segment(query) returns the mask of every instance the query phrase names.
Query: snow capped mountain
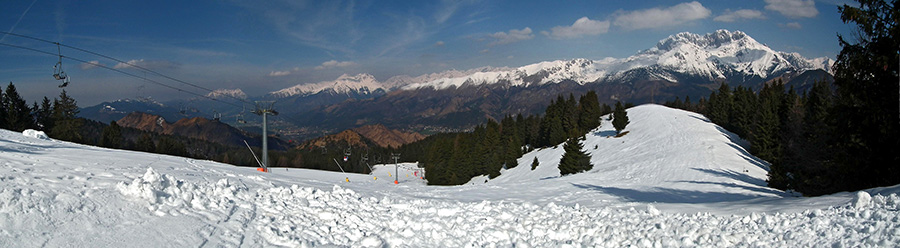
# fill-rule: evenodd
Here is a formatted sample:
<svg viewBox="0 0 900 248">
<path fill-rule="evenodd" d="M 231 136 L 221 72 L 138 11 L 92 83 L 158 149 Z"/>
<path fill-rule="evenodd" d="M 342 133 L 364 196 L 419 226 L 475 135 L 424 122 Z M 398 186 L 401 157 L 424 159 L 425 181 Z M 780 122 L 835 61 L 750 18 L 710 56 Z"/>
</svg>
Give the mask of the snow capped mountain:
<svg viewBox="0 0 900 248">
<path fill-rule="evenodd" d="M 240 89 L 218 89 L 214 91 L 207 94 L 207 97 L 216 98 L 228 97 L 232 97 L 242 99 L 246 99 L 247 95 Z"/>
<path fill-rule="evenodd" d="M 455 69 L 427 74 L 425 74 L 415 77 L 404 75 L 400 75 L 392 77 L 385 81 L 384 84 L 390 90 L 398 89 L 411 84 L 434 81 L 434 80 L 446 78 L 457 78 L 475 74 L 476 73 L 481 73 L 501 71 L 506 71 L 512 69 L 505 67 L 493 67 L 488 66 L 465 70 L 455 70 Z"/>
<path fill-rule="evenodd" d="M 309 84 L 299 84 L 295 86 L 272 92 L 269 94 L 279 97 L 285 97 L 301 95 L 310 95 L 330 91 L 334 94 L 349 94 L 354 93 L 356 94 L 367 95 L 379 89 L 386 91 L 385 87 L 370 74 L 360 74 L 353 76 L 345 74 L 332 81 L 325 81 Z"/>
<path fill-rule="evenodd" d="M 450 77 L 409 84 L 402 89 L 415 89 L 429 87 L 444 89 L 453 86 L 489 84 L 505 82 L 512 86 L 523 86 L 558 83 L 568 79 L 581 84 L 599 82 L 610 82 L 634 79 L 637 70 L 641 70 L 643 79 L 662 80 L 678 82 L 677 74 L 681 74 L 713 80 L 737 76 L 742 78 L 751 77 L 766 79 L 788 71 L 803 71 L 820 69 L 830 73 L 833 60 L 826 58 L 806 59 L 798 54 L 774 51 L 741 31 L 719 30 L 713 33 L 702 35 L 685 32 L 673 35 L 658 42 L 656 46 L 626 58 L 607 58 L 600 60 L 578 59 L 541 62 L 508 70 L 484 71 L 460 77 Z"/>
</svg>

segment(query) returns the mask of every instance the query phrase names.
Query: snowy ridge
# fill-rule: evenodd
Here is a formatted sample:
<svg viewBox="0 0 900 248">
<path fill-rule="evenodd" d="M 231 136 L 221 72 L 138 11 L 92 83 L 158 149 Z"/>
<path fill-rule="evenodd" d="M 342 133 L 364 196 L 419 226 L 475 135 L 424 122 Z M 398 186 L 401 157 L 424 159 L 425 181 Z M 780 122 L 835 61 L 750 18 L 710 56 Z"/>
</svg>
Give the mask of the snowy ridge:
<svg viewBox="0 0 900 248">
<path fill-rule="evenodd" d="M 703 115 L 653 104 L 646 104 L 628 109 L 628 115 L 631 122 L 624 131 L 630 132 L 621 138 L 609 138 L 616 133 L 608 115 L 603 117 L 600 126 L 587 134 L 582 142 L 584 149 L 591 156 L 592 170 L 584 173 L 564 177 L 565 181 L 586 185 L 601 185 L 609 190 L 624 189 L 652 193 L 661 190 L 696 190 L 699 183 L 707 184 L 705 191 L 725 192 L 735 200 L 762 197 L 788 197 L 787 193 L 765 186 L 769 164 L 752 156 L 744 147 L 746 143 L 737 136 L 708 121 Z M 518 160 L 519 166 L 502 172 L 500 176 L 490 181 L 489 184 L 511 184 L 530 183 L 561 177 L 557 166 L 564 152 L 562 144 L 557 146 L 533 151 L 524 155 Z M 541 163 L 536 170 L 531 170 L 531 163 L 535 157 Z M 673 201 L 696 202 L 696 199 L 686 199 L 669 198 Z"/>
<path fill-rule="evenodd" d="M 295 86 L 272 92 L 270 94 L 277 97 L 285 97 L 299 95 L 307 95 L 316 94 L 321 92 L 330 91 L 336 94 L 348 94 L 352 93 L 361 94 L 369 94 L 377 89 L 381 89 L 387 91 L 387 89 L 370 74 L 360 74 L 353 76 L 345 74 L 332 81 L 325 81 L 309 84 L 299 84 Z"/>
<path fill-rule="evenodd" d="M 455 78 L 480 73 L 511 70 L 510 68 L 502 67 L 494 67 L 486 66 L 488 67 L 483 67 L 466 70 L 451 70 L 421 75 L 416 77 L 412 77 L 407 75 L 399 75 L 390 78 L 384 82 L 385 87 L 391 90 L 398 89 L 404 86 L 417 83 L 434 81 L 434 80 L 446 78 Z"/>
<path fill-rule="evenodd" d="M 466 84 L 475 85 L 505 82 L 513 86 L 528 86 L 534 84 L 558 83 L 564 80 L 572 80 L 581 84 L 599 82 L 622 80 L 627 76 L 629 71 L 637 69 L 649 69 L 651 79 L 675 81 L 669 71 L 713 79 L 724 78 L 734 72 L 744 75 L 757 76 L 764 79 L 777 74 L 792 70 L 797 71 L 820 69 L 830 73 L 833 60 L 829 58 L 806 59 L 796 53 L 778 52 L 758 42 L 748 35 L 740 31 L 717 30 L 716 32 L 702 35 L 685 32 L 673 35 L 659 41 L 657 45 L 627 58 L 607 58 L 600 60 L 578 59 L 542 62 L 504 71 L 479 72 L 464 76 L 444 78 L 410 84 L 402 88 L 411 89 L 430 87 L 437 89 L 443 89 L 453 86 L 458 87 Z"/>
<path fill-rule="evenodd" d="M 400 164 L 396 175 L 394 165 L 376 165 L 373 174 L 351 174 L 301 169 L 271 168 L 271 173 L 261 173 L 251 168 L 164 155 L 100 148 L 52 140 L 35 131 L 15 132 L 0 130 L 0 247 L 167 246 L 190 247 L 346 246 L 359 247 L 460 247 L 464 246 L 541 247 L 583 246 L 594 247 L 752 246 L 757 247 L 831 247 L 894 246 L 900 239 L 900 186 L 806 198 L 786 196 L 780 192 L 759 186 L 759 176 L 765 171 L 752 156 L 744 155 L 740 146 L 702 116 L 655 105 L 643 105 L 629 109 L 629 134 L 619 138 L 605 138 L 611 134 L 607 121 L 584 141 L 596 167 L 587 173 L 560 177 L 555 167 L 561 148 L 537 150 L 520 158 L 519 165 L 485 184 L 429 188 L 414 170 L 415 164 Z M 534 156 L 541 161 L 536 171 L 529 170 Z"/>
<path fill-rule="evenodd" d="M 232 97 L 240 99 L 246 99 L 247 95 L 240 89 L 218 89 L 214 91 L 207 94 L 207 97 L 215 98 L 228 97 Z"/>
</svg>

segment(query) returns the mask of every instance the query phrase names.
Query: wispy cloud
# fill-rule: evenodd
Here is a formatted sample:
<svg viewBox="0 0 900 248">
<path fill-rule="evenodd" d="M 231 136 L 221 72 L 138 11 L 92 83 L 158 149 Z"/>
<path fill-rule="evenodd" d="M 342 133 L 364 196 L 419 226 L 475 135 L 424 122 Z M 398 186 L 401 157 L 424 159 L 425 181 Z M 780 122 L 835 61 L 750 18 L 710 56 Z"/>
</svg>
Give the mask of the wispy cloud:
<svg viewBox="0 0 900 248">
<path fill-rule="evenodd" d="M 542 34 L 546 35 L 554 39 L 577 38 L 582 36 L 597 35 L 608 32 L 610 24 L 610 21 L 602 21 L 592 20 L 587 17 L 582 17 L 577 20 L 570 26 L 557 26 L 552 28 L 550 32 L 542 31 Z"/>
<path fill-rule="evenodd" d="M 295 67 L 293 68 L 288 70 L 278 71 L 271 71 L 268 75 L 268 76 L 273 77 L 278 77 L 290 75 L 296 72 L 298 72 L 302 69 L 299 67 Z"/>
<path fill-rule="evenodd" d="M 815 2 L 812 0 L 765 0 L 766 4 L 765 9 L 778 12 L 783 15 L 790 18 L 809 18 L 817 16 L 819 12 L 818 11 L 815 6 Z"/>
<path fill-rule="evenodd" d="M 446 44 L 442 41 L 436 41 L 438 42 L 434 43 L 434 46 L 437 47 L 441 47 L 445 45 Z"/>
<path fill-rule="evenodd" d="M 435 12 L 434 16 L 436 23 L 443 23 L 447 21 L 459 8 L 462 3 L 461 1 L 445 0 L 440 2 L 443 4 L 439 10 Z"/>
<path fill-rule="evenodd" d="M 714 21 L 723 22 L 734 22 L 739 20 L 754 19 L 765 19 L 765 17 L 761 11 L 749 9 L 743 9 L 732 11 L 730 9 L 726 9 L 724 14 L 718 16 L 713 19 Z"/>
<path fill-rule="evenodd" d="M 292 74 L 293 71 L 291 70 L 287 70 L 283 71 L 273 71 L 269 73 L 270 78 L 271 77 L 275 77 L 286 76 Z"/>
<path fill-rule="evenodd" d="M 179 64 L 168 61 L 159 60 L 153 61 L 146 61 L 143 59 L 138 59 L 136 60 L 130 60 L 125 63 L 118 63 L 112 67 L 116 69 L 132 68 L 134 64 L 134 66 L 138 66 L 147 69 L 152 70 L 165 69 L 169 69 L 178 68 Z"/>
<path fill-rule="evenodd" d="M 306 45 L 332 51 L 347 53 L 354 53 L 353 44 L 364 36 L 358 27 L 358 23 L 354 18 L 356 3 L 352 1 L 266 1 L 262 2 L 236 0 L 237 4 L 255 13 L 272 25 L 278 31 Z"/>
<path fill-rule="evenodd" d="M 88 70 L 100 67 L 102 65 L 99 61 L 93 60 L 95 61 L 88 61 L 90 62 L 80 64 L 80 68 L 83 70 Z"/>
<path fill-rule="evenodd" d="M 682 3 L 674 6 L 663 8 L 654 8 L 631 11 L 619 11 L 615 16 L 613 24 L 628 30 L 647 29 L 660 28 L 665 27 L 678 26 L 688 22 L 707 18 L 711 15 L 711 11 L 698 2 L 694 1 L 692 2 Z"/>
<path fill-rule="evenodd" d="M 352 66 L 356 65 L 356 63 L 352 61 L 341 61 L 332 60 L 324 62 L 320 65 L 315 67 L 314 69 L 319 70 L 321 70 L 333 68 L 339 68 Z"/>
<path fill-rule="evenodd" d="M 800 23 L 796 22 L 792 22 L 788 23 L 778 23 L 779 27 L 793 29 L 802 29 L 802 25 Z"/>
<path fill-rule="evenodd" d="M 489 44 L 490 46 L 508 44 L 531 39 L 534 37 L 531 30 L 528 26 L 520 30 L 512 29 L 507 32 L 496 32 L 487 36 L 495 40 Z"/>
</svg>

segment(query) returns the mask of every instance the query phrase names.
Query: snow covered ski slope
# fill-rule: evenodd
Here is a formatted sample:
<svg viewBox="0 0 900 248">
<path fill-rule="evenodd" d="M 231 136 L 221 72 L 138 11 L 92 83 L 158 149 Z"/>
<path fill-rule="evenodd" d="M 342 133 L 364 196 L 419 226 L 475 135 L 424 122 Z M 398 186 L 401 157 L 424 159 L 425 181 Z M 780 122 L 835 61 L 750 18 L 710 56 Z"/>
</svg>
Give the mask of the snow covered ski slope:
<svg viewBox="0 0 900 248">
<path fill-rule="evenodd" d="M 347 174 L 299 169 L 273 168 L 270 173 L 208 161 L 86 146 L 42 138 L 40 134 L 0 131 L 0 247 L 257 247 L 261 246 L 442 247 L 481 246 L 556 247 L 690 246 L 817 247 L 895 246 L 900 240 L 900 200 L 898 186 L 812 198 L 795 197 L 764 186 L 766 163 L 748 155 L 735 138 L 708 122 L 704 116 L 654 105 L 644 105 L 629 109 L 629 134 L 619 138 L 608 138 L 612 129 L 608 121 L 586 136 L 585 149 L 591 152 L 594 169 L 585 173 L 561 177 L 555 166 L 562 153 L 562 147 L 533 151 L 519 159 L 520 166 L 504 171 L 500 177 L 485 182 L 484 178 L 473 179 L 469 185 L 449 187 L 430 187 L 412 174 L 413 164 L 401 164 L 398 186 L 393 183 L 394 165 L 378 165 L 372 175 Z M 535 156 L 541 165 L 532 172 L 530 165 Z"/>
</svg>

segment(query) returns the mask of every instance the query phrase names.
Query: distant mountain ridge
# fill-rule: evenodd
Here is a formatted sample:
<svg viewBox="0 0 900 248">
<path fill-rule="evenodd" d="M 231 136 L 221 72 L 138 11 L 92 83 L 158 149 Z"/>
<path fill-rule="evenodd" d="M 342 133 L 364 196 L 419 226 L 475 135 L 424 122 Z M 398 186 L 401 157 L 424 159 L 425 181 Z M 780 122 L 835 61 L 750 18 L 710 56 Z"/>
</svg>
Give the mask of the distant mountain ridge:
<svg viewBox="0 0 900 248">
<path fill-rule="evenodd" d="M 408 90 L 424 88 L 444 89 L 469 85 L 504 83 L 510 86 L 528 86 L 559 82 L 570 80 L 581 84 L 594 83 L 613 83 L 636 80 L 659 80 L 673 82 L 678 82 L 685 78 L 702 78 L 709 81 L 722 80 L 738 83 L 746 81 L 762 81 L 786 72 L 801 72 L 811 70 L 822 70 L 830 73 L 833 60 L 826 58 L 806 59 L 796 53 L 777 52 L 762 44 L 741 31 L 719 30 L 713 33 L 702 35 L 685 32 L 673 35 L 658 42 L 656 46 L 626 58 L 608 58 L 600 60 L 578 59 L 550 61 L 532 64 L 509 70 L 481 72 L 461 77 L 445 78 L 412 84 L 402 87 Z"/>
<path fill-rule="evenodd" d="M 326 146 L 334 144 L 345 143 L 355 147 L 367 147 L 372 144 L 383 148 L 392 147 L 396 148 L 402 145 L 424 139 L 427 136 L 414 132 L 406 132 L 398 130 L 389 129 L 382 125 L 367 125 L 360 127 L 342 131 L 336 134 L 319 137 L 308 141 L 299 146 L 300 149 L 309 148 L 317 148 L 322 146 Z"/>
<path fill-rule="evenodd" d="M 118 125 L 161 134 L 174 135 L 203 140 L 231 146 L 244 146 L 244 141 L 246 141 L 252 146 L 261 147 L 261 136 L 248 133 L 230 126 L 221 122 L 200 117 L 184 118 L 171 123 L 161 116 L 138 112 L 133 112 L 117 121 Z M 291 146 L 285 142 L 274 138 L 269 138 L 269 148 L 277 150 L 285 150 Z"/>
<path fill-rule="evenodd" d="M 679 33 L 668 36 L 647 49 L 625 58 L 607 58 L 596 60 L 581 58 L 540 62 L 515 68 L 501 67 L 483 67 L 466 70 L 451 70 L 415 76 L 399 75 L 380 82 L 371 74 L 343 75 L 334 80 L 300 84 L 268 93 L 264 96 L 245 98 L 251 100 L 263 98 L 276 101 L 276 107 L 297 129 L 295 138 L 303 139 L 373 124 L 380 124 L 393 129 L 428 131 L 466 130 L 488 118 L 498 119 L 507 114 L 539 114 L 556 95 L 581 94 L 589 90 L 597 91 L 602 103 L 631 102 L 635 104 L 661 102 L 679 97 L 689 96 L 695 101 L 707 96 L 722 83 L 758 89 L 764 84 L 780 80 L 800 91 L 807 90 L 814 80 L 831 80 L 831 66 L 835 62 L 829 58 L 805 58 L 796 53 L 775 51 L 741 31 L 718 30 L 709 34 Z M 222 120 L 228 122 L 249 118 L 252 106 L 245 109 L 230 107 L 220 103 L 199 98 L 195 100 L 169 103 L 167 107 L 160 109 L 151 104 L 126 108 L 124 102 L 108 103 L 83 109 L 81 116 L 106 122 L 122 117 L 130 111 L 140 111 L 162 115 L 167 119 L 178 119 L 188 116 L 203 116 L 211 119 L 213 113 L 224 113 Z M 212 97 L 245 105 L 226 96 L 245 97 L 240 89 L 216 90 Z"/>
</svg>

